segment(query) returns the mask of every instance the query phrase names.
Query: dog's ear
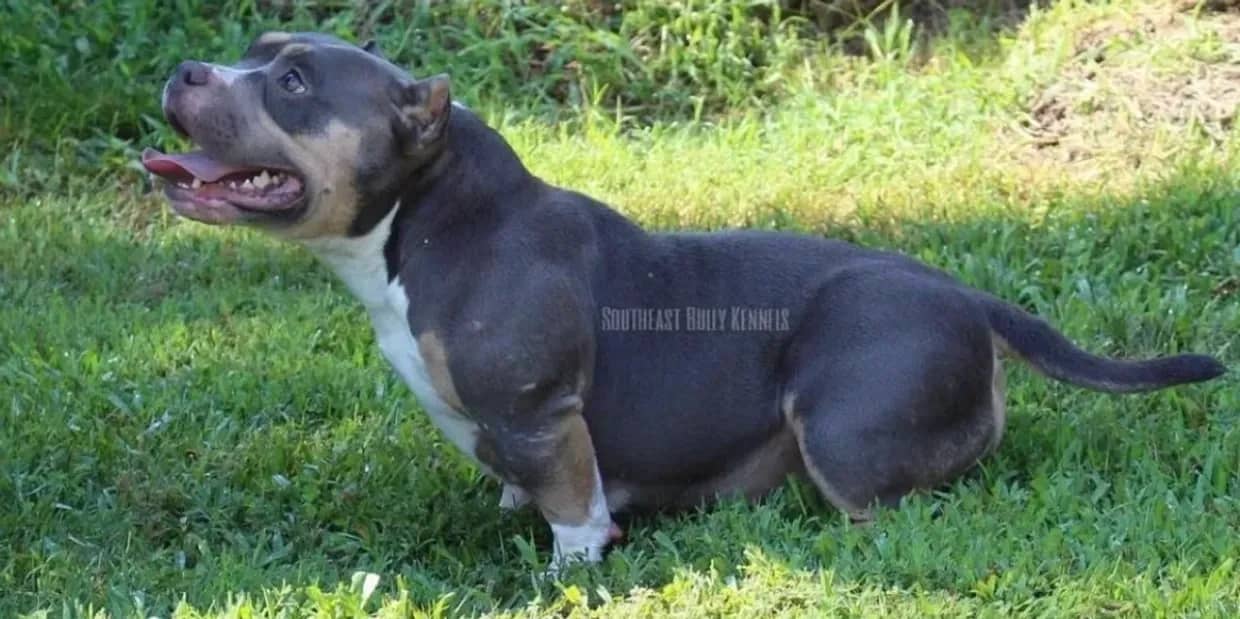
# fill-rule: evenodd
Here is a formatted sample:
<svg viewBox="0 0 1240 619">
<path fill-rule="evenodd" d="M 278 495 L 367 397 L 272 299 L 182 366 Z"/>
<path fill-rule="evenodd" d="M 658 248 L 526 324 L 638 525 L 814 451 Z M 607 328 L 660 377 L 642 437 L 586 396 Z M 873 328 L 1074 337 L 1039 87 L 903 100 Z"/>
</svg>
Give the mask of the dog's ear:
<svg viewBox="0 0 1240 619">
<path fill-rule="evenodd" d="M 428 78 L 398 84 L 393 93 L 393 100 L 398 110 L 399 124 L 397 129 L 407 152 L 412 153 L 436 141 L 442 136 L 451 111 L 450 80 L 446 74 L 439 74 Z"/>
<path fill-rule="evenodd" d="M 386 58 L 375 39 L 368 39 L 359 47 L 366 52 L 377 57 L 386 59 Z"/>
</svg>

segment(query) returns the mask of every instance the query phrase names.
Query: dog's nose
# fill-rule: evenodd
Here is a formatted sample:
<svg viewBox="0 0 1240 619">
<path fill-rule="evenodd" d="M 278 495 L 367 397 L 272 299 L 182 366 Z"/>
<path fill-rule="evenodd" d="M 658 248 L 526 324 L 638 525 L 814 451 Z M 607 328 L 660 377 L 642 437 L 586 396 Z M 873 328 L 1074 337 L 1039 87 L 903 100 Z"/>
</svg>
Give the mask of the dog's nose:
<svg viewBox="0 0 1240 619">
<path fill-rule="evenodd" d="M 177 74 L 181 82 L 190 86 L 201 86 L 207 83 L 210 73 L 210 68 L 203 63 L 195 61 L 184 61 L 177 67 Z"/>
</svg>

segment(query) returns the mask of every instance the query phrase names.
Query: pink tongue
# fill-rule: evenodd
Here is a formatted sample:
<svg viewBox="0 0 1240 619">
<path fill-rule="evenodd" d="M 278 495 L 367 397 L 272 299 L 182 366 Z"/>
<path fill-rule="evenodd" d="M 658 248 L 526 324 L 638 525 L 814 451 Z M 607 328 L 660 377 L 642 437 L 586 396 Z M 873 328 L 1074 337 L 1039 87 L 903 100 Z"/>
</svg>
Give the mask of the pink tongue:
<svg viewBox="0 0 1240 619">
<path fill-rule="evenodd" d="M 254 168 L 227 164 L 211 158 L 202 151 L 193 151 L 181 154 L 165 154 L 148 147 L 143 152 L 141 158 L 142 163 L 149 172 L 165 178 L 178 178 L 192 176 L 206 183 L 214 182 L 228 175 L 250 171 Z"/>
</svg>

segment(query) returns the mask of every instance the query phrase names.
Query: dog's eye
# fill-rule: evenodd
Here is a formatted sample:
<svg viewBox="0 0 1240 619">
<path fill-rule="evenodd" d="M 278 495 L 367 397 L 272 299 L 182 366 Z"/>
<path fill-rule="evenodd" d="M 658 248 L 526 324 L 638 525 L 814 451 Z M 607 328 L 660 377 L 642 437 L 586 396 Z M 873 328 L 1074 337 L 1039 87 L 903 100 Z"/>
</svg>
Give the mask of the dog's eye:
<svg viewBox="0 0 1240 619">
<path fill-rule="evenodd" d="M 280 87 L 293 94 L 301 94 L 306 91 L 306 87 L 299 73 L 294 69 L 284 74 L 279 80 Z"/>
</svg>

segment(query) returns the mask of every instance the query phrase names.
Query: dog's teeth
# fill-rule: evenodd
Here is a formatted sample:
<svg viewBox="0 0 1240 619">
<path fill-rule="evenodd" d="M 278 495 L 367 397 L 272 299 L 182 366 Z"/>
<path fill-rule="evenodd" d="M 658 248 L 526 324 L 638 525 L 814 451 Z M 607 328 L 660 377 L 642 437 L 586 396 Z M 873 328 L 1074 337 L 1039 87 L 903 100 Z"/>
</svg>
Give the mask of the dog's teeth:
<svg viewBox="0 0 1240 619">
<path fill-rule="evenodd" d="M 253 183 L 248 179 L 241 184 L 241 189 L 246 190 L 250 190 L 254 189 Z"/>
<path fill-rule="evenodd" d="M 232 189 L 237 189 L 238 185 L 236 181 L 230 181 L 228 186 Z"/>
<path fill-rule="evenodd" d="M 190 186 L 194 189 L 199 189 L 202 185 L 203 184 L 201 180 L 197 178 L 195 178 L 192 182 Z"/>
<path fill-rule="evenodd" d="M 271 183 L 271 179 L 267 171 L 264 170 L 260 175 L 256 177 L 254 184 L 257 187 L 261 189 L 267 186 Z"/>
</svg>

